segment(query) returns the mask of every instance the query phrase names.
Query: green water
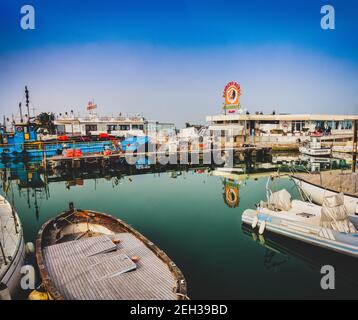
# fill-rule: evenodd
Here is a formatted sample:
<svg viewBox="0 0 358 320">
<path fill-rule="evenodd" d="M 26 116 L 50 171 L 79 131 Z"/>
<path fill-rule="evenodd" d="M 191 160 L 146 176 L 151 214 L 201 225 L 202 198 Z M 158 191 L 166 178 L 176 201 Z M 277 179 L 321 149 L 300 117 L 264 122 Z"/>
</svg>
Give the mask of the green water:
<svg viewBox="0 0 358 320">
<path fill-rule="evenodd" d="M 182 270 L 188 282 L 189 296 L 193 299 L 295 298 L 357 298 L 358 287 L 357 264 L 354 259 L 345 257 L 323 250 L 300 244 L 294 241 L 267 234 L 260 238 L 249 229 L 244 230 L 241 223 L 241 213 L 248 208 L 254 208 L 256 203 L 265 198 L 265 186 L 267 178 L 249 179 L 240 183 L 240 204 L 232 209 L 225 203 L 223 195 L 224 189 L 223 178 L 212 176 L 206 173 L 184 172 L 175 179 L 171 178 L 168 173 L 138 175 L 124 178 L 117 184 L 115 179 L 84 180 L 83 186 L 66 187 L 66 182 L 49 183 L 48 188 L 49 197 L 39 190 L 36 194 L 38 205 L 38 217 L 36 217 L 34 189 L 29 189 L 30 205 L 29 209 L 26 189 L 19 190 L 14 181 L 9 192 L 9 198 L 13 190 L 16 208 L 20 215 L 24 228 L 26 241 L 35 241 L 37 232 L 43 223 L 63 210 L 67 208 L 68 202 L 73 201 L 77 208 L 91 209 L 112 214 L 128 222 L 164 250 Z M 323 291 L 320 286 L 321 276 L 320 269 L 323 264 L 332 264 L 336 269 L 336 290 Z M 296 198 L 297 193 L 290 179 L 281 179 L 276 187 L 286 187 Z"/>
</svg>

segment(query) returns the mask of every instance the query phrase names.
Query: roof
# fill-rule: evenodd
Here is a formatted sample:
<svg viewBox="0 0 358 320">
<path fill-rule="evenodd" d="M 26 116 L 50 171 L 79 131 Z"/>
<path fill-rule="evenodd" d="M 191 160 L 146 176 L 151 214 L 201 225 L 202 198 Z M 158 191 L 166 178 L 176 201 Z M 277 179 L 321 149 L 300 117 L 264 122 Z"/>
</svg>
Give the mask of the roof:
<svg viewBox="0 0 358 320">
<path fill-rule="evenodd" d="M 306 121 L 335 121 L 354 120 L 358 120 L 358 115 L 339 115 L 317 114 L 274 114 L 276 115 L 268 114 L 232 114 L 226 115 L 222 114 L 220 115 L 206 116 L 206 121 L 210 122 L 221 121 L 239 120 L 244 121 L 256 120 L 263 121 L 293 121 L 297 120 Z"/>
</svg>

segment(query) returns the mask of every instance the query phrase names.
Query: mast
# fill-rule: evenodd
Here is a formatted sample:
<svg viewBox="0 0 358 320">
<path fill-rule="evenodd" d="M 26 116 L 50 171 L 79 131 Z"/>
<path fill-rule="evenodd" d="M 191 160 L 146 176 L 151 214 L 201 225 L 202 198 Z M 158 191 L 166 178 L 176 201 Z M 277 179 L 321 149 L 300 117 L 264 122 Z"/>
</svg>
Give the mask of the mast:
<svg viewBox="0 0 358 320">
<path fill-rule="evenodd" d="M 25 86 L 25 90 L 26 106 L 27 110 L 28 120 L 29 122 L 30 117 L 29 102 L 29 92 L 27 86 Z"/>
<path fill-rule="evenodd" d="M 20 101 L 19 105 L 20 117 L 21 124 L 22 123 L 23 123 L 22 109 L 22 105 Z"/>
</svg>

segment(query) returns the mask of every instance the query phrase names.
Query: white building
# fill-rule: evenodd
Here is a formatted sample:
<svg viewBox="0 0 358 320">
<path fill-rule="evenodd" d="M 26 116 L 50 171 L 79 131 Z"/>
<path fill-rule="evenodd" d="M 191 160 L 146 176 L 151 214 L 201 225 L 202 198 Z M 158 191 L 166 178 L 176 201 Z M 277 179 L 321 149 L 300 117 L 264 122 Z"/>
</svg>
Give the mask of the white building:
<svg viewBox="0 0 358 320">
<path fill-rule="evenodd" d="M 116 117 L 111 117 L 92 115 L 91 114 L 85 117 L 77 117 L 72 115 L 68 116 L 63 116 L 56 118 L 55 123 L 58 134 L 77 135 L 98 135 L 102 133 L 106 133 L 120 137 L 135 136 L 144 135 L 144 127 L 145 121 L 144 117 L 139 116 L 129 117 L 120 116 Z"/>
<path fill-rule="evenodd" d="M 278 140 L 274 142 L 293 142 L 300 138 L 301 140 L 308 139 L 310 134 L 317 131 L 327 136 L 340 137 L 352 137 L 353 133 L 353 121 L 358 119 L 358 115 L 321 115 L 299 114 L 242 114 L 237 113 L 233 114 L 224 114 L 211 116 L 207 116 L 206 119 L 209 124 L 209 130 L 223 136 L 225 133 L 235 137 L 237 141 L 245 137 L 262 137 L 257 140 Z"/>
</svg>

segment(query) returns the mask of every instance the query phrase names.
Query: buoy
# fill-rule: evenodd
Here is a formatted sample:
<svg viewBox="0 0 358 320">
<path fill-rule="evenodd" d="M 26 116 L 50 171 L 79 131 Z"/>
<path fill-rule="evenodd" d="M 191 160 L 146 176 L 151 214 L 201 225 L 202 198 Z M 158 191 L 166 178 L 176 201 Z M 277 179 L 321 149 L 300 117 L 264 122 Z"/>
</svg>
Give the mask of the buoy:
<svg viewBox="0 0 358 320">
<path fill-rule="evenodd" d="M 53 299 L 50 294 L 46 293 L 48 292 L 43 292 L 36 290 L 34 290 L 29 294 L 28 299 L 29 300 L 53 300 Z"/>
<path fill-rule="evenodd" d="M 252 225 L 252 229 L 255 229 L 258 223 L 258 218 L 256 215 L 253 219 L 252 223 L 251 227 Z"/>
<path fill-rule="evenodd" d="M 35 252 L 35 247 L 33 243 L 31 242 L 27 242 L 25 246 L 25 253 L 27 254 L 31 254 Z"/>
<path fill-rule="evenodd" d="M 262 235 L 265 229 L 266 223 L 266 221 L 262 221 L 259 229 L 259 234 Z"/>
<path fill-rule="evenodd" d="M 11 295 L 9 289 L 6 284 L 2 283 L 0 283 L 0 300 L 11 300 Z"/>
</svg>

